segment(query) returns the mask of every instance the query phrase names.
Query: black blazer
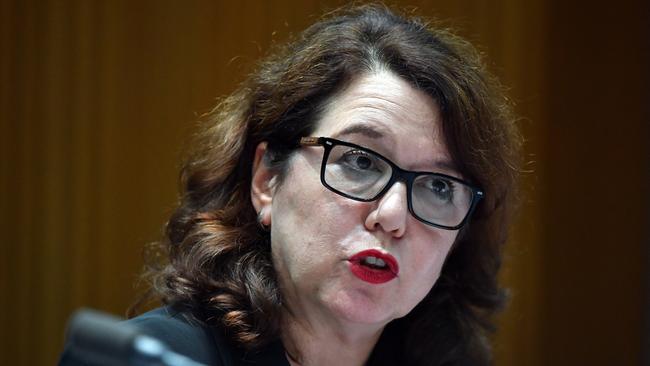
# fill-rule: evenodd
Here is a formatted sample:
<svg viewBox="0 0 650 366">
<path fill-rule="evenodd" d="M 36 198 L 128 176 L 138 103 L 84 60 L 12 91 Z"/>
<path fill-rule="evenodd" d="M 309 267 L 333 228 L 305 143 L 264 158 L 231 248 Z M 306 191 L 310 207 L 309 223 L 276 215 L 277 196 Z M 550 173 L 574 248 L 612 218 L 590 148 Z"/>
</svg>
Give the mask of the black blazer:
<svg viewBox="0 0 650 366">
<path fill-rule="evenodd" d="M 174 351 L 206 365 L 221 366 L 247 366 L 252 365 L 289 366 L 282 343 L 278 341 L 267 346 L 257 352 L 246 352 L 232 345 L 219 329 L 199 324 L 186 315 L 169 307 L 163 307 L 151 311 L 126 321 L 126 322 L 139 328 L 145 334 L 153 337 L 163 342 Z M 75 357 L 74 351 L 67 346 L 59 362 L 60 366 L 86 365 Z"/>
</svg>

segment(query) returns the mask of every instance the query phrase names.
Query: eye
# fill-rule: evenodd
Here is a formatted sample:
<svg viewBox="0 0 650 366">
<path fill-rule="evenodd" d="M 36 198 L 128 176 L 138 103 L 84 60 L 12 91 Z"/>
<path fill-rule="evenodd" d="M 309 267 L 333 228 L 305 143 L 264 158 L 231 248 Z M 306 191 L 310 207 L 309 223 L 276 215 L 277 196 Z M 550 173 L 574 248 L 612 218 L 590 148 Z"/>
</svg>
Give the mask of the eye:
<svg viewBox="0 0 650 366">
<path fill-rule="evenodd" d="M 454 185 L 452 181 L 439 178 L 435 178 L 430 180 L 429 188 L 434 195 L 435 195 L 438 200 L 446 202 L 451 202 L 453 198 L 454 189 Z"/>
<path fill-rule="evenodd" d="M 376 157 L 363 151 L 359 150 L 351 150 L 344 153 L 341 159 L 346 165 L 356 170 L 360 170 L 364 171 L 371 170 L 377 170 Z"/>
</svg>

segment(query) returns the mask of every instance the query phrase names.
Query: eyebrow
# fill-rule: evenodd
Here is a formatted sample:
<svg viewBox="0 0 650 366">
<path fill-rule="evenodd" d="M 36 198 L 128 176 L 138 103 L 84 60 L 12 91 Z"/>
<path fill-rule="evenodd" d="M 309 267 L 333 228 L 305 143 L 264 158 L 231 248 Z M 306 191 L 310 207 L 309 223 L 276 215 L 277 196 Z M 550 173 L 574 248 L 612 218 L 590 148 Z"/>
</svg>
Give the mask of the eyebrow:
<svg viewBox="0 0 650 366">
<path fill-rule="evenodd" d="M 460 178 L 462 178 L 462 175 L 457 168 L 453 162 L 445 160 L 437 160 L 433 162 L 435 163 L 434 164 L 438 169 L 442 168 L 444 173 L 450 174 L 452 175 L 456 174 Z"/>
<path fill-rule="evenodd" d="M 385 138 L 385 134 L 377 129 L 364 124 L 355 124 L 350 126 L 349 126 L 344 129 L 335 135 L 340 136 L 356 134 L 360 134 L 370 138 L 377 139 Z"/>
</svg>

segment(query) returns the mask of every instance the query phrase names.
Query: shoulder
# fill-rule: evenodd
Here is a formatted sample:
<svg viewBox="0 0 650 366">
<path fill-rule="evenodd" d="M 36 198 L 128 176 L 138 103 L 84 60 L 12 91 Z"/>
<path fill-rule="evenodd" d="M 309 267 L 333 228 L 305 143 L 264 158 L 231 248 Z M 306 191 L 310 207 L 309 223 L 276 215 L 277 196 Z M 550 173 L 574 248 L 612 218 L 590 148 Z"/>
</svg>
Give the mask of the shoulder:
<svg viewBox="0 0 650 366">
<path fill-rule="evenodd" d="M 161 307 L 124 322 L 138 328 L 145 334 L 153 337 L 163 342 L 174 351 L 187 356 L 198 362 L 210 365 L 228 366 L 233 364 L 231 347 L 222 335 L 216 330 L 194 319 L 188 314 L 176 310 L 170 307 Z"/>
</svg>

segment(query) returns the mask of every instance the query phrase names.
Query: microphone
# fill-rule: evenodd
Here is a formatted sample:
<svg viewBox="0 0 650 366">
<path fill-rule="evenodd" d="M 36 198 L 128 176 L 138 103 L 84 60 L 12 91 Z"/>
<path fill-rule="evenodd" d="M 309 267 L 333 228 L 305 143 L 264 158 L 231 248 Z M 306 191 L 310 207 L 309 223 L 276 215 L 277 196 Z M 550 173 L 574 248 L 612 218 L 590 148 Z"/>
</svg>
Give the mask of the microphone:
<svg viewBox="0 0 650 366">
<path fill-rule="evenodd" d="M 196 362 L 187 357 L 172 351 L 167 345 L 155 338 L 142 334 L 137 327 L 122 322 L 119 318 L 92 309 L 81 309 L 76 312 L 70 320 L 67 333 L 69 341 L 71 354 L 76 358 L 91 365 L 114 366 L 120 365 L 143 366 L 207 366 Z"/>
</svg>

